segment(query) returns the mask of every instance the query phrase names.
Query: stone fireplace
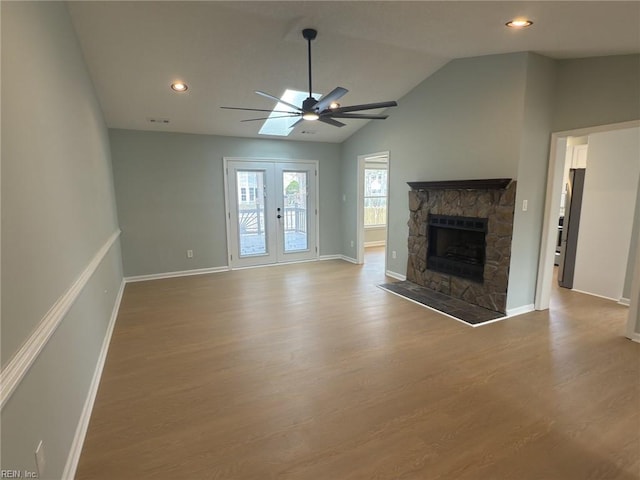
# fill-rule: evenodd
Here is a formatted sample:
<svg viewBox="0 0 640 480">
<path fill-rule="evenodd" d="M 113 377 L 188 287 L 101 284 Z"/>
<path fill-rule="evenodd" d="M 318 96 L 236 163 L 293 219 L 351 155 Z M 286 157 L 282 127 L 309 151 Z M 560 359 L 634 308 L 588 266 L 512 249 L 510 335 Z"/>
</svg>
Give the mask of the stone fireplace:
<svg viewBox="0 0 640 480">
<path fill-rule="evenodd" d="M 497 312 L 506 313 L 506 304 L 515 200 L 516 183 L 508 179 L 479 180 L 435 182 L 410 182 L 409 203 L 410 214 L 409 225 L 407 280 L 430 289 Z"/>
</svg>

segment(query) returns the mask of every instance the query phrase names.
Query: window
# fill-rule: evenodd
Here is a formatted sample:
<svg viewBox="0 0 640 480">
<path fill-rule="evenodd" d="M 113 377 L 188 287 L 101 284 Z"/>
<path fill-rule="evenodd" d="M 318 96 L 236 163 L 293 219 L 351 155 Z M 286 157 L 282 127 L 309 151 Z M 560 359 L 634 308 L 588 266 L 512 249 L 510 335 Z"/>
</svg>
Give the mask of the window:
<svg viewBox="0 0 640 480">
<path fill-rule="evenodd" d="M 247 200 L 247 190 L 245 187 L 241 187 L 241 202 L 246 202 Z"/>
<path fill-rule="evenodd" d="M 365 174 L 364 197 L 364 223 L 365 227 L 380 226 L 385 226 L 387 222 L 387 168 L 373 168 L 365 167 Z"/>
</svg>

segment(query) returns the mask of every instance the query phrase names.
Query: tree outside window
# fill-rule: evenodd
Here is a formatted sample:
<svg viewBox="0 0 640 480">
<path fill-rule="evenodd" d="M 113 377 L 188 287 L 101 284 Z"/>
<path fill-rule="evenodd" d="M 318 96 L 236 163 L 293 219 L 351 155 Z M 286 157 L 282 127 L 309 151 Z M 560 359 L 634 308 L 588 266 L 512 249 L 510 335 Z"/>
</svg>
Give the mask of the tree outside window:
<svg viewBox="0 0 640 480">
<path fill-rule="evenodd" d="M 387 222 L 387 169 L 377 168 L 365 168 L 364 201 L 364 223 L 365 227 L 380 226 L 385 226 Z"/>
</svg>

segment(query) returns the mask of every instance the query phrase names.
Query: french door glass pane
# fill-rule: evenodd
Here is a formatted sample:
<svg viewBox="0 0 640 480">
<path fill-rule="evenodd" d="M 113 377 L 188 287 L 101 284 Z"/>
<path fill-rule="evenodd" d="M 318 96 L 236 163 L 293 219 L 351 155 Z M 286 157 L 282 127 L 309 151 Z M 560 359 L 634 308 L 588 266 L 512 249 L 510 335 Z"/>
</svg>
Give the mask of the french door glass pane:
<svg viewBox="0 0 640 480">
<path fill-rule="evenodd" d="M 307 197 L 307 172 L 301 171 L 283 171 L 283 196 L 284 214 L 283 218 L 284 236 L 284 252 L 290 252 L 308 250 L 308 232 Z"/>
<path fill-rule="evenodd" d="M 237 203 L 238 207 L 237 212 L 237 216 L 239 240 L 239 252 L 241 257 L 245 256 L 262 255 L 267 254 L 267 247 L 265 227 L 264 208 L 264 193 L 265 171 L 260 171 L 238 170 L 236 173 L 237 190 L 238 194 Z"/>
</svg>

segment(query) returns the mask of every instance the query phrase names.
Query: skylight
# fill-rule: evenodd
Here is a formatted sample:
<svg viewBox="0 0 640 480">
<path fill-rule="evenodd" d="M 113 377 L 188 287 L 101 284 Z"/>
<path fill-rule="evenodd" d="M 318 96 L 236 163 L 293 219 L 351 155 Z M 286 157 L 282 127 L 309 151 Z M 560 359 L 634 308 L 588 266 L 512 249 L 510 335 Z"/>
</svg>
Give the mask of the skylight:
<svg viewBox="0 0 640 480">
<path fill-rule="evenodd" d="M 259 131 L 260 135 L 288 136 L 292 131 L 291 126 L 301 118 L 299 116 L 280 118 L 273 117 L 280 117 L 287 114 L 275 112 L 278 111 L 294 111 L 289 107 L 281 103 L 277 103 L 273 110 Z M 308 97 L 308 92 L 303 92 L 295 90 L 287 89 L 280 99 L 288 103 L 295 105 L 302 105 L 303 101 Z M 322 94 L 313 93 L 312 96 L 317 100 L 321 99 Z"/>
</svg>

